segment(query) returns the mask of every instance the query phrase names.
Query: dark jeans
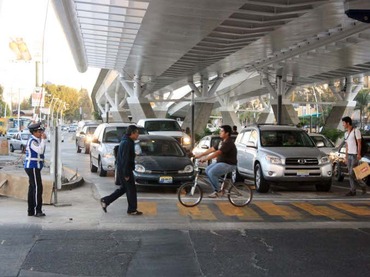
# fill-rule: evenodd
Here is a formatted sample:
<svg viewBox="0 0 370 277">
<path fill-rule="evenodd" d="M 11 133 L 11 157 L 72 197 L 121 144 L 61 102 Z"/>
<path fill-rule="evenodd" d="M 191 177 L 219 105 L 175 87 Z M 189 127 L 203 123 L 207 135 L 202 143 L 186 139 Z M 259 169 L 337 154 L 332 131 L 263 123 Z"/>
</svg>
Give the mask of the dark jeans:
<svg viewBox="0 0 370 277">
<path fill-rule="evenodd" d="M 42 198 L 43 188 L 41 176 L 41 170 L 37 168 L 25 168 L 25 170 L 29 178 L 28 202 L 28 212 L 29 214 L 33 214 L 42 212 Z"/>
<path fill-rule="evenodd" d="M 101 200 L 108 205 L 110 204 L 120 197 L 126 193 L 126 194 L 128 205 L 127 213 L 133 212 L 137 210 L 137 192 L 133 174 L 131 174 L 129 179 L 127 182 L 124 178 L 120 179 L 121 184 L 119 188 L 117 189 L 111 194 L 107 196 L 102 198 Z"/>
</svg>

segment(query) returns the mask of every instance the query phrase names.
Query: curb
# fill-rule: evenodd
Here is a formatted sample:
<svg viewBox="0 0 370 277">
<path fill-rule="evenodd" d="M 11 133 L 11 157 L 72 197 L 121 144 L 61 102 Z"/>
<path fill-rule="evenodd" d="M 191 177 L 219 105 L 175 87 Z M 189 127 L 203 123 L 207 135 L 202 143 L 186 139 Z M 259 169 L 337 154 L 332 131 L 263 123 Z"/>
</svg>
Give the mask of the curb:
<svg viewBox="0 0 370 277">
<path fill-rule="evenodd" d="M 71 190 L 78 187 L 82 186 L 84 184 L 84 180 L 82 176 L 78 175 L 73 181 L 69 181 L 68 183 L 62 183 L 62 185 L 61 189 L 58 190 L 60 191 Z"/>
</svg>

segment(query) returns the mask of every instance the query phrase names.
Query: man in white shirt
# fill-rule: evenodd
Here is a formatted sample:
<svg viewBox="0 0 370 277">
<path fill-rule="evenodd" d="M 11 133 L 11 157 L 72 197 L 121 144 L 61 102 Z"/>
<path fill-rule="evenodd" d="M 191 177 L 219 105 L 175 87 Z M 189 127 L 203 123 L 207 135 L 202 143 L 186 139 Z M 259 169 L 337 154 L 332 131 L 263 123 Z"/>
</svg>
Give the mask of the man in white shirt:
<svg viewBox="0 0 370 277">
<path fill-rule="evenodd" d="M 362 194 L 366 194 L 366 185 L 364 181 L 356 178 L 354 173 L 353 168 L 357 166 L 361 157 L 361 134 L 359 129 L 352 127 L 352 119 L 347 116 L 342 118 L 342 125 L 347 131 L 344 136 L 346 143 L 346 152 L 345 163 L 347 164 L 348 168 L 350 187 L 350 191 L 345 196 L 356 196 L 356 182 L 362 189 Z"/>
</svg>

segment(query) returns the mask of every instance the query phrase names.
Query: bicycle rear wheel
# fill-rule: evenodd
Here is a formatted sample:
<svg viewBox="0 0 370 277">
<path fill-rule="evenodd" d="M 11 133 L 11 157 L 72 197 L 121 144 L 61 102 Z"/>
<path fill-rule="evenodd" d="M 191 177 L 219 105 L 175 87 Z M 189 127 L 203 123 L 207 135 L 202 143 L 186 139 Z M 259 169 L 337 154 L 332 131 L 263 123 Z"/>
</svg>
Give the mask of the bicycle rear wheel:
<svg viewBox="0 0 370 277">
<path fill-rule="evenodd" d="M 179 188 L 177 193 L 179 202 L 184 206 L 187 207 L 193 207 L 197 205 L 201 202 L 203 195 L 202 189 L 201 189 L 199 185 L 195 185 L 194 183 L 189 182 L 184 184 Z"/>
<path fill-rule="evenodd" d="M 228 197 L 229 200 L 231 204 L 238 207 L 242 207 L 247 205 L 251 202 L 253 195 L 252 189 L 250 187 L 243 183 L 234 183 L 229 190 Z"/>
</svg>

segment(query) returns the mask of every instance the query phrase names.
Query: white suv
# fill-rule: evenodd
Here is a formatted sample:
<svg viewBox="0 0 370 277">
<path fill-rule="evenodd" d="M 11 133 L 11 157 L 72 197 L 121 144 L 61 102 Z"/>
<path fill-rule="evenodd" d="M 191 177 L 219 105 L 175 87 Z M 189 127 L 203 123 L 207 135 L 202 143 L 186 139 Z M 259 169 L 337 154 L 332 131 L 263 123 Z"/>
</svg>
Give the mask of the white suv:
<svg viewBox="0 0 370 277">
<path fill-rule="evenodd" d="M 138 121 L 138 125 L 143 126 L 147 130 L 150 135 L 157 135 L 170 136 L 175 138 L 186 150 L 191 151 L 191 141 L 190 136 L 183 132 L 180 126 L 176 120 L 167 118 L 148 118 L 146 119 L 141 119 Z"/>
<path fill-rule="evenodd" d="M 99 176 L 106 176 L 108 171 L 115 171 L 115 166 L 114 147 L 119 144 L 122 138 L 126 134 L 126 130 L 128 126 L 134 123 L 103 123 L 98 126 L 94 132 L 92 140 L 90 144 L 90 172 L 98 172 Z M 147 134 L 147 131 L 142 127 L 138 126 L 139 130 L 139 134 Z"/>
<path fill-rule="evenodd" d="M 255 125 L 243 129 L 238 135 L 235 143 L 237 148 L 237 172 L 239 176 L 248 177 L 253 178 L 258 192 L 267 192 L 271 184 L 278 183 L 282 185 L 294 184 L 299 186 L 304 185 L 315 185 L 317 191 L 329 191 L 332 183 L 332 166 L 328 156 L 317 148 L 313 141 L 304 130 L 292 126 L 272 125 Z M 320 141 L 317 146 L 322 146 Z"/>
</svg>

